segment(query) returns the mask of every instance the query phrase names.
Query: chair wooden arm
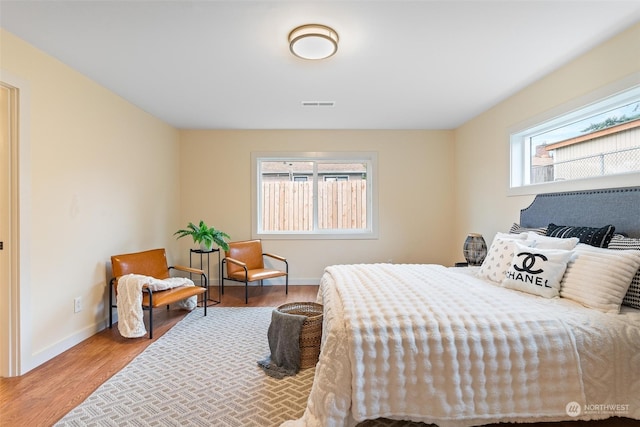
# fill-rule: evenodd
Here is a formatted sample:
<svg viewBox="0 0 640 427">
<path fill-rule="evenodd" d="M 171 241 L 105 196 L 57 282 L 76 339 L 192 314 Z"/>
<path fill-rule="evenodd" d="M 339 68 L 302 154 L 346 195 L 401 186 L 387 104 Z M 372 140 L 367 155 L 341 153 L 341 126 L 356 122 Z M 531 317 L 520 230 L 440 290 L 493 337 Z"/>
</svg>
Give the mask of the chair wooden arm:
<svg viewBox="0 0 640 427">
<path fill-rule="evenodd" d="M 264 256 L 270 257 L 276 259 L 280 261 L 286 262 L 286 258 L 281 256 L 269 253 L 263 253 L 263 257 Z"/>
<path fill-rule="evenodd" d="M 243 262 L 229 257 L 225 257 L 224 259 L 228 262 L 229 262 L 244 268 L 246 269 L 246 263 Z"/>
<path fill-rule="evenodd" d="M 180 265 L 176 265 L 174 266 L 170 266 L 169 269 L 175 269 L 180 271 L 192 273 L 197 274 L 204 275 L 204 271 L 200 269 L 193 268 Z"/>
<path fill-rule="evenodd" d="M 169 270 L 174 269 L 180 271 L 196 274 L 200 275 L 204 281 L 201 283 L 201 287 L 208 288 L 209 284 L 209 280 L 207 276 L 202 269 L 198 269 L 190 267 L 183 266 L 181 265 L 177 265 L 173 266 L 169 266 L 168 268 Z"/>
</svg>

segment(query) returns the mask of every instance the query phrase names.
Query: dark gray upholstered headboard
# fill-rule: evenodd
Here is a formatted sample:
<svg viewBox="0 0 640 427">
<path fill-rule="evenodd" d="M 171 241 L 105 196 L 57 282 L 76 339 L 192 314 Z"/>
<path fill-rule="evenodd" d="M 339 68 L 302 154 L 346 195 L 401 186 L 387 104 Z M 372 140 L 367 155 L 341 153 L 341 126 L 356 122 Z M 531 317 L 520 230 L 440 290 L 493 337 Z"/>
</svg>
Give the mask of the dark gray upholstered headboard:
<svg viewBox="0 0 640 427">
<path fill-rule="evenodd" d="M 624 234 L 630 237 L 640 237 L 640 187 L 621 188 L 542 194 L 537 195 L 530 206 L 521 210 L 520 223 L 522 227 L 541 227 L 553 223 L 560 225 L 599 227 L 611 224 L 616 227 L 616 233 Z"/>
</svg>

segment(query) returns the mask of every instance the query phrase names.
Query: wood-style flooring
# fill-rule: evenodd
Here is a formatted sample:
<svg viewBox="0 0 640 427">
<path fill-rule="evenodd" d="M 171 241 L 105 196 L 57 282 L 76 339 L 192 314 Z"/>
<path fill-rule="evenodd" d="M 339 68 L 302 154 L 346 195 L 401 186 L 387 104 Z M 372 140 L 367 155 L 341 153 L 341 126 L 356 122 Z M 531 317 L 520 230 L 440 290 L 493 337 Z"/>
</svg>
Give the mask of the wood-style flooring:
<svg viewBox="0 0 640 427">
<path fill-rule="evenodd" d="M 157 308 L 154 312 L 154 338 L 151 340 L 146 337 L 131 339 L 121 337 L 115 324 L 112 329 L 107 328 L 51 360 L 20 377 L 0 378 L 0 427 L 30 427 L 51 426 L 77 405 L 83 401 L 104 382 L 124 367 L 150 344 L 159 338 L 187 314 L 185 310 Z M 225 286 L 225 291 L 220 304 L 208 307 L 209 312 L 219 307 L 275 307 L 287 302 L 304 301 L 315 301 L 317 293 L 318 286 L 289 286 L 289 294 L 285 295 L 284 286 L 249 286 L 249 304 L 245 305 L 244 294 L 244 287 L 234 286 Z M 212 288 L 212 296 L 217 297 L 217 288 Z"/>
<path fill-rule="evenodd" d="M 51 426 L 77 405 L 83 401 L 100 385 L 125 366 L 151 343 L 155 341 L 186 315 L 184 310 L 175 310 L 155 309 L 154 314 L 154 339 L 143 338 L 127 339 L 121 337 L 115 325 L 112 329 L 106 329 L 77 345 L 51 360 L 20 377 L 8 378 L 0 378 L 0 427 L 30 427 Z M 302 301 L 315 301 L 318 286 L 289 286 L 289 295 L 285 295 L 284 286 L 266 286 L 262 288 L 255 286 L 250 288 L 249 306 L 256 307 L 260 306 L 275 307 L 287 302 Z M 530 424 L 539 427 L 611 427 L 640 425 L 637 421 L 613 418 L 605 421 L 548 423 Z M 220 304 L 208 308 L 213 311 L 217 307 L 244 307 L 244 287 L 225 287 L 225 293 Z"/>
</svg>

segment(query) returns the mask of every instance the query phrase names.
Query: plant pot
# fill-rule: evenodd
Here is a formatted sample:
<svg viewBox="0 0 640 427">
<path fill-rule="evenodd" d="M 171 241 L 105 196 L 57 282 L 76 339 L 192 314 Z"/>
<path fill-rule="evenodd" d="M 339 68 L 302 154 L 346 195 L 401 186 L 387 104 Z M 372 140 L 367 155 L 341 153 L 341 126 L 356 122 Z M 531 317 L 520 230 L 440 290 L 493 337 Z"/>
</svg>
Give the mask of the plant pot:
<svg viewBox="0 0 640 427">
<path fill-rule="evenodd" d="M 207 252 L 212 250 L 212 244 L 208 244 L 204 242 L 200 242 L 200 250 L 205 251 Z"/>
</svg>

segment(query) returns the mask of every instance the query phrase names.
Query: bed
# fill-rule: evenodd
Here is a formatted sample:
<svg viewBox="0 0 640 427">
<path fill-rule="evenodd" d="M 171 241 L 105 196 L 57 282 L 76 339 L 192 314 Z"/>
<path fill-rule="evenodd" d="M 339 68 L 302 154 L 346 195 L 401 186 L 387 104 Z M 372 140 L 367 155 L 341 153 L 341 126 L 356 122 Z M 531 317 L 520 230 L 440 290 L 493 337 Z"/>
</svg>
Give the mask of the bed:
<svg viewBox="0 0 640 427">
<path fill-rule="evenodd" d="M 497 422 L 535 422 L 600 419 L 615 416 L 640 419 L 640 282 L 640 187 L 538 195 L 529 207 L 521 211 L 520 221 L 494 237 L 483 267 L 459 268 L 431 265 L 362 264 L 327 266 L 321 281 L 318 297 L 325 307 L 321 352 L 305 414 L 299 419 L 286 422 L 282 426 L 353 426 L 364 420 L 383 418 L 434 423 L 441 427 L 481 425 Z M 507 242 L 511 250 L 506 268 L 495 259 Z M 542 270 L 546 271 L 533 280 L 515 283 L 517 276 Z M 551 230 L 564 238 L 546 236 Z M 586 228 L 561 228 L 569 224 Z M 565 246 L 575 241 L 573 249 Z"/>
</svg>

